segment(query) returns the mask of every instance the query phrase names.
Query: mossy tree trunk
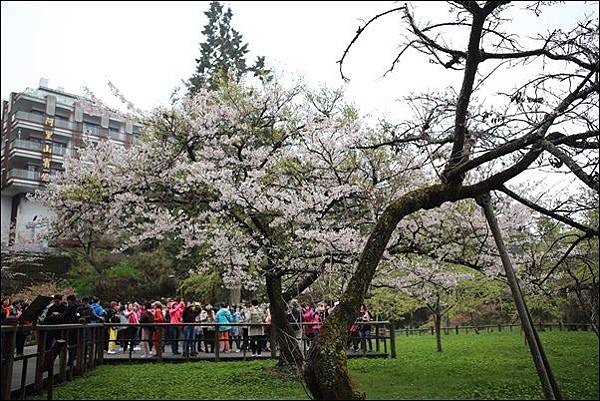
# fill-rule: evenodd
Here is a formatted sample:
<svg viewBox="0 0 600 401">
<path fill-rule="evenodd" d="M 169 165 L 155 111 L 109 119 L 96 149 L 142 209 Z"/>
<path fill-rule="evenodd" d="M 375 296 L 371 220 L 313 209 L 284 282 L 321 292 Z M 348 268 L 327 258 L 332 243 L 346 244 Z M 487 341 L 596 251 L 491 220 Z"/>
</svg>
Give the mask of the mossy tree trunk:
<svg viewBox="0 0 600 401">
<path fill-rule="evenodd" d="M 330 399 L 334 400 L 351 399 L 364 399 L 365 395 L 356 389 L 349 376 L 347 366 L 346 342 L 350 328 L 354 321 L 372 280 L 379 262 L 394 230 L 402 218 L 417 211 L 435 208 L 448 201 L 454 202 L 461 199 L 472 198 L 489 188 L 495 187 L 533 162 L 541 152 L 535 150 L 522 159 L 512 171 L 506 172 L 475 185 L 467 186 L 450 186 L 439 184 L 411 191 L 390 204 L 384 211 L 375 226 L 362 252 L 356 269 L 338 305 L 333 313 L 322 326 L 320 336 L 307 354 L 304 369 L 304 376 L 307 387 L 314 399 Z"/>
<path fill-rule="evenodd" d="M 322 326 L 320 336 L 307 354 L 304 370 L 304 376 L 307 387 L 315 399 L 364 399 L 366 395 L 356 389 L 349 376 L 347 366 L 347 357 L 345 344 L 349 334 L 349 330 L 355 319 L 368 289 L 378 264 L 393 232 L 401 218 L 415 211 L 425 207 L 434 207 L 444 202 L 442 186 L 433 186 L 411 192 L 407 194 L 386 208 L 370 236 L 361 255 L 357 269 L 350 281 L 347 288 L 334 312 Z"/>
</svg>

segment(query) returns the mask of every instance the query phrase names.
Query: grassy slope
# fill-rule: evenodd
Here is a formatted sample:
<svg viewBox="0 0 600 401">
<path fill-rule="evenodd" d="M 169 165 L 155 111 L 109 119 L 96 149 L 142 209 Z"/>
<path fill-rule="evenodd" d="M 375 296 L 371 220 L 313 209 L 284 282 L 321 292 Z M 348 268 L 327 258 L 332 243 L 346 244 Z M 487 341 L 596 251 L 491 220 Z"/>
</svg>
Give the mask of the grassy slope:
<svg viewBox="0 0 600 401">
<path fill-rule="evenodd" d="M 491 333 L 487 334 L 450 335 L 443 338 L 444 353 L 436 353 L 433 336 L 397 337 L 398 360 L 373 359 L 350 360 L 350 369 L 359 386 L 372 399 L 539 399 L 543 396 L 523 337 L 517 333 Z M 101 366 L 82 378 L 58 387 L 55 391 L 55 399 L 290 399 L 307 398 L 299 383 L 288 379 L 275 377 L 272 372 L 273 361 L 255 361 L 251 362 L 202 362 L 179 364 L 160 364 Z M 598 343 L 594 334 L 587 332 L 548 332 L 540 334 L 565 399 L 598 399 Z"/>
</svg>

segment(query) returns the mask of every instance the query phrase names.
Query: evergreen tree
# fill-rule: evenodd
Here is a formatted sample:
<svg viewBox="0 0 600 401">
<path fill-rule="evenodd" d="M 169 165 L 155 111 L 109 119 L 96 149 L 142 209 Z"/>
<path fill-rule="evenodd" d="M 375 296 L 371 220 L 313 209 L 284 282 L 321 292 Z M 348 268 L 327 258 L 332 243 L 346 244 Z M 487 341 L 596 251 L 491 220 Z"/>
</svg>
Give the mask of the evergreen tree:
<svg viewBox="0 0 600 401">
<path fill-rule="evenodd" d="M 214 0 L 205 14 L 209 19 L 202 32 L 206 38 L 205 42 L 200 44 L 201 57 L 196 59 L 197 65 L 196 72 L 187 83 L 188 91 L 193 94 L 202 86 L 207 85 L 213 89 L 234 70 L 234 79 L 238 82 L 245 73 L 250 72 L 262 79 L 269 79 L 270 71 L 265 68 L 264 61 L 264 56 L 258 56 L 253 66 L 248 66 L 245 57 L 248 52 L 248 44 L 243 42 L 242 35 L 231 26 L 231 19 L 233 14 L 229 6 L 225 12 L 223 5 Z"/>
</svg>

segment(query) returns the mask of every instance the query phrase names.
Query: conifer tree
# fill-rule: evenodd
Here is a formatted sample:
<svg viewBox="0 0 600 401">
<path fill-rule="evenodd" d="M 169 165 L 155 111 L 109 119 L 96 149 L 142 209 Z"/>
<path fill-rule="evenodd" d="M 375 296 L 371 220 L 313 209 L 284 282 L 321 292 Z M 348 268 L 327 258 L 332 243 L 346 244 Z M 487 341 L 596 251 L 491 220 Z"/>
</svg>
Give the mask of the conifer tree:
<svg viewBox="0 0 600 401">
<path fill-rule="evenodd" d="M 265 56 L 258 56 L 253 66 L 247 66 L 246 55 L 249 51 L 248 44 L 243 42 L 242 35 L 231 26 L 232 11 L 230 7 L 225 10 L 222 4 L 214 0 L 205 14 L 208 18 L 208 22 L 204 27 L 203 33 L 206 39 L 200 45 L 200 58 L 196 59 L 197 65 L 196 71 L 187 83 L 188 90 L 192 94 L 196 93 L 201 86 L 208 85 L 212 90 L 223 80 L 232 75 L 237 82 L 245 73 L 250 72 L 262 79 L 268 79 L 270 71 L 265 68 Z"/>
</svg>

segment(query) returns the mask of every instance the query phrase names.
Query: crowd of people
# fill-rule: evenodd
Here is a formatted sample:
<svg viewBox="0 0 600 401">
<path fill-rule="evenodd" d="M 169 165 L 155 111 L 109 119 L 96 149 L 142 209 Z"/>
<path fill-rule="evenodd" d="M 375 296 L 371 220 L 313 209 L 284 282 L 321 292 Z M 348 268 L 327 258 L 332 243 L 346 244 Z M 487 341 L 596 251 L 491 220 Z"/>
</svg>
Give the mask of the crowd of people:
<svg viewBox="0 0 600 401">
<path fill-rule="evenodd" d="M 73 295 L 69 295 L 64 303 L 62 294 L 52 296 L 52 302 L 38 318 L 38 323 L 48 325 L 79 323 L 105 323 L 105 351 L 109 354 L 142 352 L 141 358 L 157 355 L 157 350 L 169 346 L 173 355 L 196 356 L 199 352 L 214 353 L 217 346 L 220 352 L 238 352 L 248 349 L 255 357 L 275 346 L 270 343 L 271 318 L 268 306 L 255 300 L 239 305 L 229 305 L 223 302 L 218 306 L 176 298 L 142 303 L 113 301 L 102 306 L 98 298 L 83 297 L 79 300 Z M 296 300 L 292 300 L 287 311 L 287 319 L 295 333 L 296 338 L 309 348 L 320 334 L 321 326 L 337 305 L 323 302 L 299 304 Z M 366 305 L 362 305 L 355 324 L 351 328 L 348 340 L 348 349 L 358 350 L 359 341 L 367 344 L 372 351 L 370 322 L 374 319 Z M 4 299 L 2 320 L 11 316 L 18 317 L 28 305 L 25 301 Z M 46 345 L 48 350 L 61 335 L 61 330 L 51 330 L 47 332 Z M 17 354 L 22 354 L 26 335 L 17 333 Z M 159 335 L 159 328 L 153 323 L 168 323 Z M 199 323 L 204 325 L 186 325 L 186 323 Z M 70 334 L 69 343 L 76 341 Z"/>
</svg>

